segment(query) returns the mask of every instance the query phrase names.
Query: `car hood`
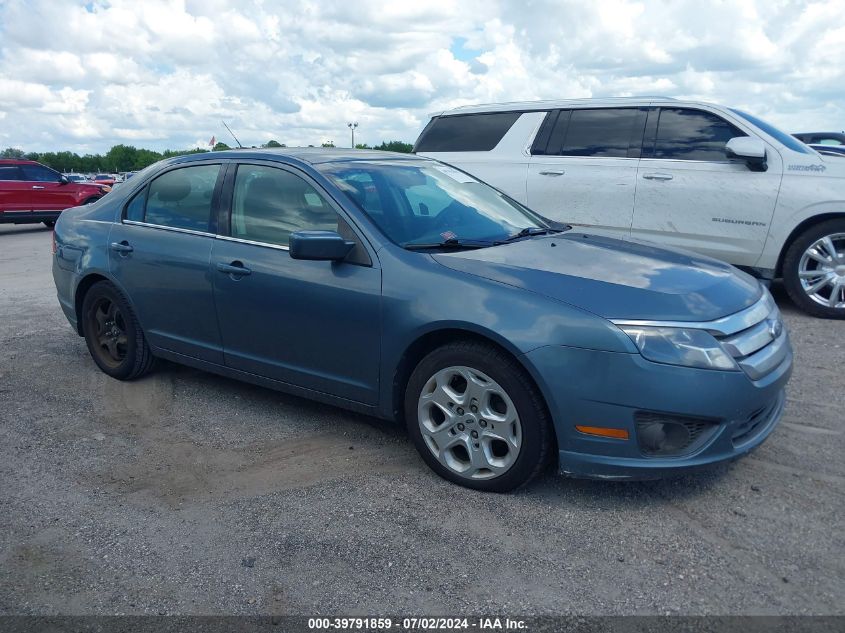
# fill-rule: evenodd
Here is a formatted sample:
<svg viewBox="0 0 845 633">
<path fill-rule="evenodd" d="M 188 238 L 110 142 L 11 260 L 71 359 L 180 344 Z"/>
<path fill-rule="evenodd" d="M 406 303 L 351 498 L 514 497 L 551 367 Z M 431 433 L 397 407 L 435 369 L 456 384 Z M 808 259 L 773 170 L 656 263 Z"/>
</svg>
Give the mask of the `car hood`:
<svg viewBox="0 0 845 633">
<path fill-rule="evenodd" d="M 432 255 L 436 261 L 449 268 L 525 289 L 581 308 L 606 318 L 690 321 L 708 321 L 728 315 L 750 306 L 760 298 L 762 290 L 756 279 L 725 263 L 689 252 L 663 248 L 646 243 L 628 241 L 593 235 L 568 233 L 532 238 L 494 247 Z"/>
</svg>

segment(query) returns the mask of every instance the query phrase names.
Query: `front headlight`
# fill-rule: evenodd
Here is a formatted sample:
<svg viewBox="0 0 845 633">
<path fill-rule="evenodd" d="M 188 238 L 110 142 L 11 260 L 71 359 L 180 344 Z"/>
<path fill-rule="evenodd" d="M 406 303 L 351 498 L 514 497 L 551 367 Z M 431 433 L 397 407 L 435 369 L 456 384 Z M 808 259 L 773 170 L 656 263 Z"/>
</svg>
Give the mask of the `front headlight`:
<svg viewBox="0 0 845 633">
<path fill-rule="evenodd" d="M 619 326 L 631 339 L 645 358 L 658 363 L 719 370 L 739 370 L 733 359 L 713 336 L 703 330 L 665 327 L 635 326 Z"/>
</svg>

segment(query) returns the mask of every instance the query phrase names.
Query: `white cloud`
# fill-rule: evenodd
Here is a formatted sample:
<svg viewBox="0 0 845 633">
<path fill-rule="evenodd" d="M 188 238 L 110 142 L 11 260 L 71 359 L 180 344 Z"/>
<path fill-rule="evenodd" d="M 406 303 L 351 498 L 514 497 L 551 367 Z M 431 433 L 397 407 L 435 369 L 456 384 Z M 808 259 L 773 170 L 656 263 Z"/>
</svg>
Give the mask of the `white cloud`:
<svg viewBox="0 0 845 633">
<path fill-rule="evenodd" d="M 610 95 L 653 94 L 698 98 L 744 107 L 789 129 L 844 129 L 845 117 L 845 2 L 773 3 L 766 0 L 674 1 L 446 0 L 422 2 L 291 0 L 282 4 L 255 0 L 93 0 L 5 0 L 0 8 L 0 148 L 12 145 L 30 150 L 65 149 L 101 151 L 120 141 L 158 149 L 196 146 L 212 136 L 229 140 L 220 120 L 227 120 L 244 143 L 258 144 L 272 138 L 288 144 L 348 143 L 347 121 L 359 121 L 356 140 L 372 143 L 394 139 L 414 140 L 430 111 L 469 103 Z"/>
</svg>

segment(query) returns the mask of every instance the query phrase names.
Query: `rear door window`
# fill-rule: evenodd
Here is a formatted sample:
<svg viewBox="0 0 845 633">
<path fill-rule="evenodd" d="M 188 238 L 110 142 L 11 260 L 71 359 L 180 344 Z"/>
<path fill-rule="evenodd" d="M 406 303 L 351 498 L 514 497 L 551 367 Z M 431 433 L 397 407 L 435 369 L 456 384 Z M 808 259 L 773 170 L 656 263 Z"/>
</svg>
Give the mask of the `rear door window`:
<svg viewBox="0 0 845 633">
<path fill-rule="evenodd" d="M 0 181 L 10 181 L 21 180 L 23 179 L 18 166 L 16 165 L 10 165 L 6 166 L 0 166 Z"/>
<path fill-rule="evenodd" d="M 646 110 L 638 108 L 603 108 L 601 109 L 584 109 L 562 110 L 553 122 L 547 119 L 532 150 L 532 154 L 568 156 L 632 158 L 639 157 L 646 116 Z"/>
<path fill-rule="evenodd" d="M 679 108 L 660 108 L 653 158 L 705 161 L 726 161 L 725 145 L 730 138 L 747 136 L 746 134 L 728 122 L 712 113 L 700 110 Z"/>
<path fill-rule="evenodd" d="M 487 151 L 492 150 L 501 140 L 521 115 L 519 111 L 445 116 L 435 117 L 423 131 L 414 148 L 414 152 L 442 152 Z"/>
<path fill-rule="evenodd" d="M 167 227 L 208 232 L 211 213 L 213 194 L 220 170 L 220 165 L 203 165 L 176 169 L 165 173 L 152 181 L 148 189 L 143 219 L 146 223 Z M 137 216 L 137 209 L 131 209 L 132 214 Z"/>
</svg>

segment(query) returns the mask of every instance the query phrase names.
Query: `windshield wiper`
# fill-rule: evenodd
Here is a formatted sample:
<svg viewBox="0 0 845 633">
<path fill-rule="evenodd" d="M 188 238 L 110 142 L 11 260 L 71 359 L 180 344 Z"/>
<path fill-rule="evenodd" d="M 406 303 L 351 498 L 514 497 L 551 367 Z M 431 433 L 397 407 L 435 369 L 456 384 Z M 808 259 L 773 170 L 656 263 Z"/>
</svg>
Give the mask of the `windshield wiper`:
<svg viewBox="0 0 845 633">
<path fill-rule="evenodd" d="M 508 237 L 503 240 L 505 242 L 513 241 L 525 237 L 539 235 L 543 235 L 562 232 L 564 229 L 537 227 L 525 227 L 517 233 Z"/>
<path fill-rule="evenodd" d="M 424 250 L 440 248 L 447 248 L 458 249 L 462 248 L 473 249 L 478 249 L 494 245 L 495 243 L 490 241 L 476 240 L 464 240 L 456 238 L 450 238 L 441 242 L 425 243 L 407 243 L 402 246 L 408 250 Z"/>
</svg>

